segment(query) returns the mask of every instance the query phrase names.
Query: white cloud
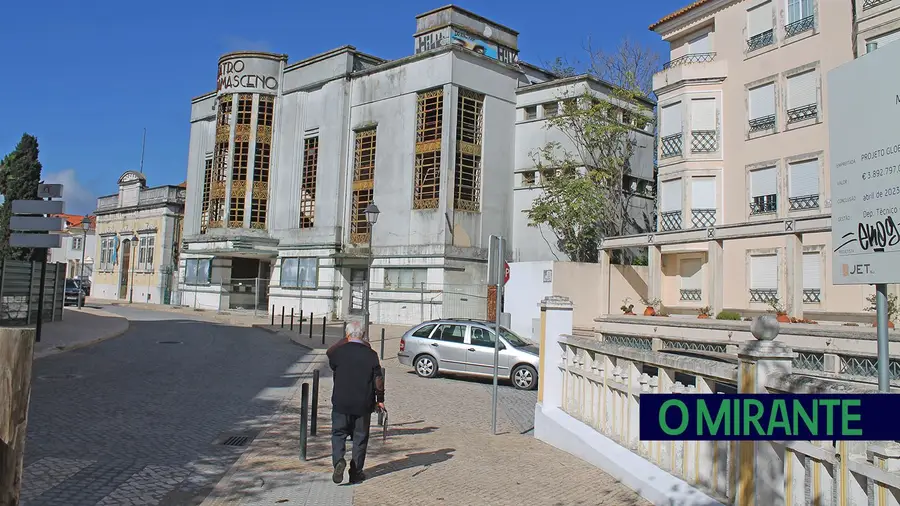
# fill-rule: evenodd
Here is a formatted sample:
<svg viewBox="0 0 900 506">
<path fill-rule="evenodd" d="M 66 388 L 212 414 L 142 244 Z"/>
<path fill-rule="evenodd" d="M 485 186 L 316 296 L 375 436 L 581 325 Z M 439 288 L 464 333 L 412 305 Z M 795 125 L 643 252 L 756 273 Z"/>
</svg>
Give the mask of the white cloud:
<svg viewBox="0 0 900 506">
<path fill-rule="evenodd" d="M 58 172 L 44 175 L 44 182 L 50 184 L 63 184 L 63 196 L 62 200 L 65 201 L 65 212 L 68 214 L 74 214 L 83 215 L 91 213 L 96 209 L 97 195 L 90 189 L 82 185 L 75 170 L 73 169 L 68 169 Z"/>
</svg>

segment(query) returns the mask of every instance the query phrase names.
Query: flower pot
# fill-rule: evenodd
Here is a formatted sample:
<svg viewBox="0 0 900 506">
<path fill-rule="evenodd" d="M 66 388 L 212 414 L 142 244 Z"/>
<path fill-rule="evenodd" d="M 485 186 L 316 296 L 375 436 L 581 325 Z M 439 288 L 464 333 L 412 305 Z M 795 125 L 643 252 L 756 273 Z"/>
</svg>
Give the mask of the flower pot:
<svg viewBox="0 0 900 506">
<path fill-rule="evenodd" d="M 644 311 L 643 315 L 646 316 L 654 316 L 656 315 L 656 311 L 653 307 L 649 306 L 647 306 Z"/>
<path fill-rule="evenodd" d="M 781 313 L 777 315 L 776 320 L 781 323 L 791 323 L 791 318 L 786 314 Z"/>
<path fill-rule="evenodd" d="M 709 315 L 703 314 L 699 314 L 698 317 L 698 319 L 708 319 L 709 317 Z"/>
<path fill-rule="evenodd" d="M 891 329 L 895 328 L 894 325 L 895 324 L 891 321 L 888 321 L 888 328 Z M 873 322 L 873 327 L 877 327 L 877 320 L 874 324 Z"/>
</svg>

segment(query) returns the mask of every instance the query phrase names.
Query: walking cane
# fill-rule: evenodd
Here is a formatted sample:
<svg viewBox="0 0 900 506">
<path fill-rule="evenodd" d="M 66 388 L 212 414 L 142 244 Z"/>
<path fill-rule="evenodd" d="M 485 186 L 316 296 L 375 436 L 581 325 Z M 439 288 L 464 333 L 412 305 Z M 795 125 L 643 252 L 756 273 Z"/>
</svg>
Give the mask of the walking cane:
<svg viewBox="0 0 900 506">
<path fill-rule="evenodd" d="M 386 442 L 387 437 L 388 421 L 388 412 L 386 409 L 382 409 L 383 415 L 383 420 L 382 433 L 383 443 Z"/>
</svg>

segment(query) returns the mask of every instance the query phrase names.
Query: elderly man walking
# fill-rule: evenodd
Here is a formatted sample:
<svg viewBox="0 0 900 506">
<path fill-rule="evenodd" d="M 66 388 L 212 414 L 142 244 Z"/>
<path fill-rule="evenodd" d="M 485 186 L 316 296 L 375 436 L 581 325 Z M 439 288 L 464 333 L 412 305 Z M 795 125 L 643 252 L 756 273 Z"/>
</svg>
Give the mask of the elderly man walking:
<svg viewBox="0 0 900 506">
<path fill-rule="evenodd" d="M 352 439 L 352 451 L 349 476 L 350 483 L 354 484 L 362 482 L 365 478 L 363 471 L 370 432 L 371 416 L 374 411 L 384 409 L 384 378 L 377 354 L 369 344 L 362 324 L 357 321 L 350 321 L 347 326 L 347 334 L 345 338 L 328 349 L 327 354 L 330 366 L 334 374 L 332 401 L 332 440 L 333 480 L 335 484 L 343 482 L 346 463 L 344 458 L 346 451 L 346 440 L 348 436 Z"/>
</svg>

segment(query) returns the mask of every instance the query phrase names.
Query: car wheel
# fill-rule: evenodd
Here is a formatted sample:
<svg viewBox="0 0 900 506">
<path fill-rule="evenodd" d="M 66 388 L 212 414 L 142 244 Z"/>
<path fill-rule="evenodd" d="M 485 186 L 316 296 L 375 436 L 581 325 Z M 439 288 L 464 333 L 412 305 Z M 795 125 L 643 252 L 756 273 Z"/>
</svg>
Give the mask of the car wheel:
<svg viewBox="0 0 900 506">
<path fill-rule="evenodd" d="M 537 385 L 537 373 L 534 368 L 528 365 L 518 365 L 512 372 L 511 379 L 515 388 L 522 390 L 533 390 Z"/>
<path fill-rule="evenodd" d="M 435 359 L 429 355 L 422 355 L 416 359 L 415 368 L 417 375 L 424 378 L 432 378 L 436 376 L 438 368 Z"/>
</svg>

